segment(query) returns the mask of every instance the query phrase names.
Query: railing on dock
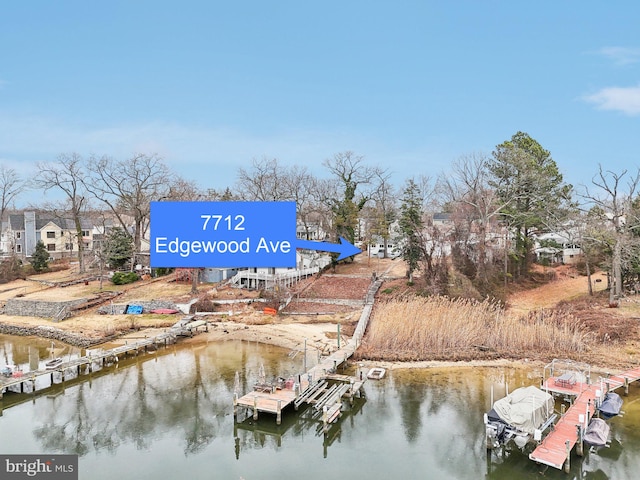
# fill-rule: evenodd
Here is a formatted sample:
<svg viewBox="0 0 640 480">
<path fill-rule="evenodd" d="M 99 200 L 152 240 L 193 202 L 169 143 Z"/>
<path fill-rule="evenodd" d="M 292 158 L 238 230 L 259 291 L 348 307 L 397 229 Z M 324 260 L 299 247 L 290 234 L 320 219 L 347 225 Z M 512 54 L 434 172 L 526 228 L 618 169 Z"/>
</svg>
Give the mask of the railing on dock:
<svg viewBox="0 0 640 480">
<path fill-rule="evenodd" d="M 372 282 L 367 293 L 364 307 L 353 335 L 346 344 L 298 377 L 297 388 L 291 389 L 275 389 L 270 392 L 260 392 L 255 390 L 239 397 L 239 393 L 235 391 L 233 400 L 234 418 L 238 421 L 241 407 L 253 410 L 253 418 L 257 420 L 260 411 L 276 415 L 276 424 L 280 424 L 282 410 L 292 403 L 296 409 L 304 403 L 313 403 L 320 410 L 327 406 L 327 415 L 323 415 L 328 423 L 334 422 L 339 416 L 341 410 L 335 408 L 331 401 L 335 404 L 345 395 L 352 396 L 363 387 L 364 380 L 353 377 L 346 377 L 342 379 L 334 379 L 348 384 L 341 386 L 327 387 L 326 379 L 336 372 L 337 368 L 348 360 L 355 352 L 361 343 L 369 321 L 373 306 L 375 294 L 382 283 L 382 279 L 375 277 Z M 324 392 L 328 387 L 330 392 Z"/>
<path fill-rule="evenodd" d="M 604 394 L 624 386 L 625 395 L 629 390 L 629 384 L 640 379 L 640 367 L 633 368 L 617 375 L 608 375 L 600 379 L 597 384 L 591 384 L 590 377 L 590 367 L 579 364 L 573 363 L 574 367 L 579 366 L 577 372 L 582 374 L 582 378 L 572 377 L 570 369 L 558 369 L 555 361 L 545 367 L 545 373 L 549 370 L 550 376 L 544 379 L 542 387 L 547 392 L 567 398 L 571 397 L 571 406 L 566 410 L 550 432 L 528 457 L 535 462 L 549 466 L 569 472 L 571 453 L 575 446 L 578 457 L 584 454 L 583 436 Z"/>
</svg>

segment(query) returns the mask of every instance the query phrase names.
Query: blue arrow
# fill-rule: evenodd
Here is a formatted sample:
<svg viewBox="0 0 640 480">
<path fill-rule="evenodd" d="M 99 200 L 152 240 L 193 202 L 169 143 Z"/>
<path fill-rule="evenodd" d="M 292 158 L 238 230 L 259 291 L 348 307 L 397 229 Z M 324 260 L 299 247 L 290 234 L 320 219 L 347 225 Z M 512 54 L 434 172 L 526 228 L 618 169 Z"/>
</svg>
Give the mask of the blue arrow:
<svg viewBox="0 0 640 480">
<path fill-rule="evenodd" d="M 340 254 L 336 261 L 361 253 L 361 250 L 356 247 L 342 237 L 340 237 L 340 243 L 337 244 L 319 241 L 313 241 L 297 239 L 294 244 L 297 249 L 315 250 Z"/>
</svg>

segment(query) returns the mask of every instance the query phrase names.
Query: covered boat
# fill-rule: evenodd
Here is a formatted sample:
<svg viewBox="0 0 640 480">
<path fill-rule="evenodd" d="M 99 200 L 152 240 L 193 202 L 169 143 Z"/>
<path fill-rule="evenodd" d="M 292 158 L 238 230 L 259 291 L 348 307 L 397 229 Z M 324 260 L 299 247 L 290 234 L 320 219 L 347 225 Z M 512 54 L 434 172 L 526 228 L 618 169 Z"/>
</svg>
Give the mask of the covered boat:
<svg viewBox="0 0 640 480">
<path fill-rule="evenodd" d="M 620 414 L 623 401 L 621 397 L 617 394 L 613 392 L 608 392 L 605 396 L 601 404 L 598 408 L 601 418 L 607 420 L 611 418 Z"/>
<path fill-rule="evenodd" d="M 601 418 L 592 418 L 586 430 L 583 438 L 584 442 L 592 446 L 599 447 L 606 446 L 608 442 L 608 438 L 610 429 L 609 425 Z"/>
<path fill-rule="evenodd" d="M 485 416 L 485 422 L 487 441 L 487 448 L 494 448 L 508 443 L 512 440 L 520 449 L 533 440 L 540 440 L 543 432 L 555 421 L 554 406 L 555 402 L 551 395 L 533 386 L 518 388 L 505 397 L 495 402 L 492 409 Z"/>
<path fill-rule="evenodd" d="M 58 357 L 52 359 L 45 363 L 45 368 L 48 370 L 54 369 L 61 365 L 63 362 L 62 358 Z"/>
</svg>

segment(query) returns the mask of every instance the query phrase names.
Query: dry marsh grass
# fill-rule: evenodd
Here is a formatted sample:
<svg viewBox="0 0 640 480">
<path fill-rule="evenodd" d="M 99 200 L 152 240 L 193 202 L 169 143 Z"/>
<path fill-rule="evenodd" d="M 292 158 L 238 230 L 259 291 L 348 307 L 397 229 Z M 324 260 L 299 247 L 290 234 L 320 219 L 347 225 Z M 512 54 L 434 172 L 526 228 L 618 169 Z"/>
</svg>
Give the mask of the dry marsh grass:
<svg viewBox="0 0 640 480">
<path fill-rule="evenodd" d="M 538 358 L 541 354 L 555 356 L 582 352 L 587 349 L 590 335 L 573 317 L 543 310 L 519 317 L 507 314 L 497 303 L 488 301 L 480 302 L 464 299 L 451 299 L 444 297 L 413 297 L 380 304 L 375 311 L 360 353 L 362 357 L 393 361 L 402 360 L 459 359 L 478 358 L 480 352 L 486 357 L 522 357 L 527 356 Z"/>
</svg>

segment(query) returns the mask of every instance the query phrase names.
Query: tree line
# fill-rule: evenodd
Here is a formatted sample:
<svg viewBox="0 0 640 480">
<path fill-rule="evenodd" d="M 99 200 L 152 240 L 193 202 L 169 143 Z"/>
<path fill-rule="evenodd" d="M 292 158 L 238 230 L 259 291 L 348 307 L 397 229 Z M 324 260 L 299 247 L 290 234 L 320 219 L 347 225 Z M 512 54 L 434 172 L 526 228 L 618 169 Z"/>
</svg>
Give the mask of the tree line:
<svg viewBox="0 0 640 480">
<path fill-rule="evenodd" d="M 107 156 L 85 158 L 76 153 L 62 154 L 54 161 L 37 163 L 39 173 L 32 179 L 22 178 L 15 170 L 0 164 L 0 211 L 2 220 L 17 197 L 29 189 L 62 194 L 62 201 L 33 207 L 62 214 L 75 221 L 80 269 L 84 271 L 81 219 L 90 211 L 108 212 L 131 242 L 133 254 L 138 253 L 149 226 L 151 201 L 295 201 L 302 234 L 311 240 L 317 232 L 324 232 L 330 241 L 342 236 L 353 243 L 365 246 L 375 240 L 383 242 L 385 255 L 389 244 L 397 245 L 407 265 L 408 282 L 419 282 L 425 293 L 448 294 L 453 283 L 462 282 L 482 297 L 494 296 L 506 283 L 529 275 L 535 239 L 543 232 L 563 231 L 582 249 L 584 267 L 587 274 L 600 267 L 610 273 L 610 299 L 613 304 L 626 284 L 635 284 L 640 278 L 638 239 L 640 200 L 637 194 L 640 171 L 613 172 L 599 167 L 590 185 L 577 188 L 565 182 L 552 155 L 527 133 L 519 132 L 496 147 L 490 155 L 475 153 L 465 155 L 452 162 L 450 171 L 435 176 L 411 175 L 399 186 L 392 184 L 389 167 L 368 165 L 364 157 L 350 151 L 337 153 L 322 163 L 328 176 L 321 178 L 312 174 L 306 166 L 281 164 L 276 158 L 253 159 L 248 167 L 239 167 L 235 184 L 224 189 L 203 188 L 173 172 L 158 155 L 136 154 L 120 161 Z M 433 221 L 437 213 L 446 218 L 446 224 Z"/>
</svg>

